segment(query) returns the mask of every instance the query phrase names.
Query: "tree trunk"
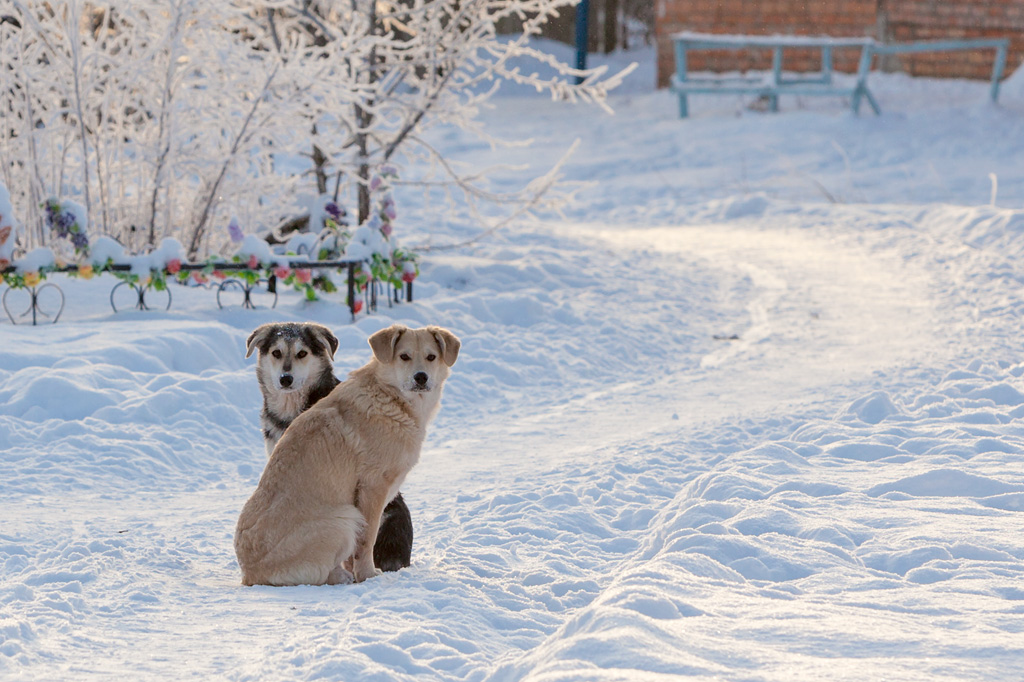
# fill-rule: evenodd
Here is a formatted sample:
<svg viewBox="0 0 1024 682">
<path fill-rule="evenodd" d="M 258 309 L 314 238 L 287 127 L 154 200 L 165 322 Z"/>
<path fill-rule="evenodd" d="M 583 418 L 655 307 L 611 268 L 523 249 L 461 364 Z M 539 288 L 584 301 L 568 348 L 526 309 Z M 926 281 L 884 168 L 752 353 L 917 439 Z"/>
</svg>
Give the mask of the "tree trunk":
<svg viewBox="0 0 1024 682">
<path fill-rule="evenodd" d="M 604 10 L 603 33 L 603 49 L 606 54 L 613 52 L 618 47 L 619 27 L 619 0 L 603 0 Z"/>
</svg>

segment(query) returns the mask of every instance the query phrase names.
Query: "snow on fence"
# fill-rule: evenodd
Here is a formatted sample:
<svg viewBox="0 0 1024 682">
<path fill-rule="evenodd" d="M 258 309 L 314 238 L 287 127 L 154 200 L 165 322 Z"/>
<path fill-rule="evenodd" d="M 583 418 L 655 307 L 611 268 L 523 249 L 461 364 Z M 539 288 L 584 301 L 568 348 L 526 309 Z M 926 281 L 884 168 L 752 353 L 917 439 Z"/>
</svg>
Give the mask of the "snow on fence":
<svg viewBox="0 0 1024 682">
<path fill-rule="evenodd" d="M 374 279 L 368 261 L 358 259 L 314 260 L 286 255 L 270 263 L 211 260 L 199 264 L 172 260 L 163 268 L 140 272 L 133 264 L 108 262 L 98 268 L 90 264 L 45 266 L 23 271 L 24 264 L 7 266 L 0 274 L 7 286 L 0 300 L 5 313 L 13 324 L 18 324 L 18 320 L 31 316 L 31 324 L 37 325 L 40 317 L 49 319 L 55 324 L 64 310 L 64 292 L 54 283 L 45 281 L 48 274 L 59 273 L 89 279 L 98 274 L 109 273 L 121 280 L 112 289 L 110 299 L 112 308 L 116 313 L 115 293 L 118 288 L 128 286 L 135 291 L 137 298 L 135 308 L 141 310 L 151 309 L 145 298 L 151 292 L 164 292 L 167 296 L 166 309 L 171 307 L 170 283 L 209 286 L 213 280 L 221 280 L 216 287 L 216 301 L 222 309 L 221 293 L 232 288 L 239 288 L 243 295 L 243 308 L 255 309 L 251 294 L 260 283 L 266 283 L 266 292 L 274 294 L 273 308 L 277 301 L 277 285 L 282 284 L 294 286 L 312 300 L 317 298 L 317 291 L 333 292 L 339 290 L 329 272 L 334 271 L 345 276 L 346 303 L 353 321 L 360 311 L 376 311 L 379 293 L 388 292 L 388 304 L 413 301 L 413 275 L 406 275 L 402 283 Z M 12 313 L 8 303 L 9 294 L 24 289 L 29 295 L 29 306 L 19 316 Z M 51 289 L 60 297 L 55 310 L 46 311 L 40 294 Z"/>
<path fill-rule="evenodd" d="M 114 293 L 125 285 L 136 291 L 136 309 L 150 309 L 145 296 L 154 291 L 166 293 L 168 309 L 172 298 L 167 283 L 210 285 L 213 279 L 223 280 L 217 288 L 217 304 L 222 307 L 221 295 L 227 288 L 240 288 L 243 294 L 243 307 L 253 308 L 252 291 L 262 281 L 277 302 L 277 283 L 293 286 L 311 300 L 317 300 L 319 292 L 332 293 L 340 289 L 332 274 L 344 274 L 345 298 L 353 319 L 361 309 L 376 310 L 378 292 L 389 289 L 388 303 L 412 299 L 412 283 L 418 274 L 417 254 L 399 247 L 391 237 L 390 217 L 373 219 L 350 232 L 342 209 L 332 202 L 327 203 L 323 230 L 297 234 L 275 254 L 267 241 L 253 234 L 247 235 L 233 218 L 226 227 L 235 252 L 229 257 L 212 256 L 201 262 L 188 262 L 183 244 L 174 237 L 165 237 L 155 249 L 145 254 L 128 254 L 118 240 L 104 235 L 90 242 L 86 210 L 74 201 L 50 199 L 43 203 L 50 236 L 49 244 L 15 257 L 14 244 L 18 230 L 7 189 L 0 182 L 0 277 L 7 286 L 0 303 L 12 323 L 29 316 L 36 325 L 40 316 L 57 321 L 64 309 L 64 292 L 54 284 L 45 282 L 48 274 L 59 273 L 89 279 L 97 274 L 109 273 L 121 280 L 110 293 L 111 306 L 117 312 Z M 7 303 L 12 291 L 25 290 L 29 293 L 29 305 L 23 313 L 15 317 Z M 49 290 L 60 300 L 55 311 L 46 312 L 40 296 Z"/>
</svg>

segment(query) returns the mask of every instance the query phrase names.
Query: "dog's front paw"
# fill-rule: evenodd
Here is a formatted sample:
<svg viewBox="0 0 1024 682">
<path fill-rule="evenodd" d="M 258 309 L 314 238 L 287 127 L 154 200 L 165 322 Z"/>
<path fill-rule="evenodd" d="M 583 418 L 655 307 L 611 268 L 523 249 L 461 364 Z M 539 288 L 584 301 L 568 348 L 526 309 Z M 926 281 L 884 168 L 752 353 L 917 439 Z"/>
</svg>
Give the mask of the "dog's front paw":
<svg viewBox="0 0 1024 682">
<path fill-rule="evenodd" d="M 357 560 L 353 568 L 352 573 L 354 578 L 354 582 L 359 583 L 381 574 L 381 571 L 376 568 L 371 560 L 367 562 Z"/>
</svg>

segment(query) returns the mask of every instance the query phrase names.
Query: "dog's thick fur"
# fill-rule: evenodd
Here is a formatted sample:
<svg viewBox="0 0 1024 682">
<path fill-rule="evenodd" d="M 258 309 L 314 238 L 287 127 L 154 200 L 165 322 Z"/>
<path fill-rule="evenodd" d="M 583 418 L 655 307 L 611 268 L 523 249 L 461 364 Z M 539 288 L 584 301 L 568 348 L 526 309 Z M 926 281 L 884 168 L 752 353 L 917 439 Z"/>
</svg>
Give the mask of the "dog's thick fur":
<svg viewBox="0 0 1024 682">
<path fill-rule="evenodd" d="M 338 340 L 328 328 L 317 323 L 267 323 L 253 331 L 247 339 L 246 358 L 258 352 L 257 379 L 263 398 L 261 425 L 268 458 L 287 428 L 296 417 L 327 395 L 341 382 L 334 376 L 332 358 L 338 347 Z M 375 566 L 384 571 L 397 571 L 410 565 L 414 534 L 411 515 L 402 494 L 398 493 L 385 508 L 373 553 Z"/>
<path fill-rule="evenodd" d="M 427 425 L 439 409 L 442 387 L 459 354 L 460 342 L 451 332 L 437 327 L 414 329 L 395 324 L 370 336 L 373 359 L 292 422 L 274 449 L 257 488 L 243 508 L 236 527 L 235 546 L 244 584 L 288 585 L 360 582 L 376 574 L 372 555 L 384 506 L 392 499 L 407 474 L 417 462 Z"/>
<path fill-rule="evenodd" d="M 296 417 L 331 392 L 339 382 L 333 372 L 332 358 L 340 343 L 327 327 L 311 323 L 272 323 L 260 326 L 251 333 L 246 344 L 246 359 L 258 350 L 256 373 L 263 400 L 260 419 L 268 457 L 287 428 Z"/>
</svg>

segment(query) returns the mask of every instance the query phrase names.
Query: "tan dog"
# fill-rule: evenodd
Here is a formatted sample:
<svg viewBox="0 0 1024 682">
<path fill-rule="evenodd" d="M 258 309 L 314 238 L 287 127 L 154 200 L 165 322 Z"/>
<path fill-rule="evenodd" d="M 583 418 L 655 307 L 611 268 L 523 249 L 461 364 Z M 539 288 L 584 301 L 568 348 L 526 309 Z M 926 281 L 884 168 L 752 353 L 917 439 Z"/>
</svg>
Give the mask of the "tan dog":
<svg viewBox="0 0 1024 682">
<path fill-rule="evenodd" d="M 372 553 L 382 512 L 418 459 L 427 425 L 439 408 L 443 384 L 458 356 L 461 341 L 450 332 L 437 326 L 415 329 L 394 325 L 372 335 L 369 340 L 374 357 L 363 367 L 350 373 L 349 378 L 293 421 L 276 446 L 255 491 L 243 508 L 235 531 L 235 548 L 244 584 L 291 585 L 360 582 L 376 574 Z"/>
</svg>

